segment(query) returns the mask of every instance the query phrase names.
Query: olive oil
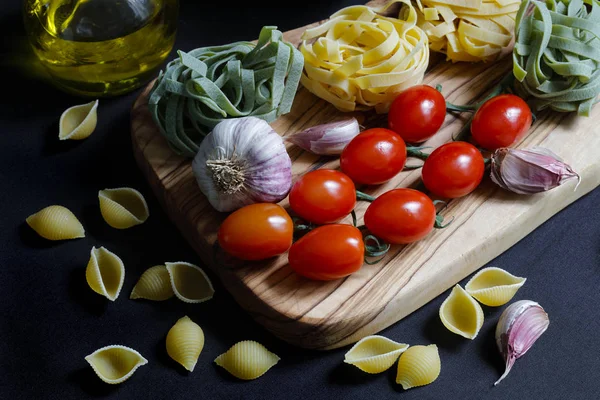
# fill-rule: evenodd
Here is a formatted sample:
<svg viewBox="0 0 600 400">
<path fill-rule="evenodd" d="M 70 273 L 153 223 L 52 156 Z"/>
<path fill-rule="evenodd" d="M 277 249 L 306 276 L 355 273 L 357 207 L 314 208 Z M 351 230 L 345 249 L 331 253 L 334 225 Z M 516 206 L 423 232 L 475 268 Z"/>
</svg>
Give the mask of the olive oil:
<svg viewBox="0 0 600 400">
<path fill-rule="evenodd" d="M 24 18 L 28 36 L 36 54 L 58 86 L 69 92 L 90 97 L 103 97 L 123 94 L 137 88 L 154 77 L 157 71 L 172 49 L 175 38 L 178 7 L 178 0 L 25 0 Z"/>
</svg>

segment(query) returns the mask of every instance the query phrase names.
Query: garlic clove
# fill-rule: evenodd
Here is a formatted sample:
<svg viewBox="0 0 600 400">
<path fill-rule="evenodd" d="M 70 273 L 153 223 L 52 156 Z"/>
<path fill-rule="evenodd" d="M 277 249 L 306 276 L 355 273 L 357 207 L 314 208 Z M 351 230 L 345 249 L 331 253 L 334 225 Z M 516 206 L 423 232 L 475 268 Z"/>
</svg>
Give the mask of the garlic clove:
<svg viewBox="0 0 600 400">
<path fill-rule="evenodd" d="M 350 141 L 360 133 L 360 127 L 355 117 L 343 120 L 311 127 L 303 131 L 285 138 L 285 140 L 290 142 L 309 152 L 319 155 L 339 155 Z"/>
</svg>

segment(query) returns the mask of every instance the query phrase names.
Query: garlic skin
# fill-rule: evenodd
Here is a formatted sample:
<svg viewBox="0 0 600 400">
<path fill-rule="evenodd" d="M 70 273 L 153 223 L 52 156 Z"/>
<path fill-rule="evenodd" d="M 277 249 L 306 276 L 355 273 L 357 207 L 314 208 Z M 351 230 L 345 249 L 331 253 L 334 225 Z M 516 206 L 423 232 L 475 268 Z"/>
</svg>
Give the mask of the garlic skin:
<svg viewBox="0 0 600 400">
<path fill-rule="evenodd" d="M 501 148 L 495 151 L 491 158 L 491 178 L 493 182 L 505 189 L 520 194 L 531 194 L 546 191 L 561 185 L 568 180 L 576 178 L 580 181 L 580 176 L 575 172 L 555 154 L 550 150 L 539 147 L 525 150 L 508 148 Z"/>
<path fill-rule="evenodd" d="M 292 163 L 281 137 L 264 120 L 254 117 L 245 117 L 225 120 L 216 125 L 212 132 L 203 140 L 192 164 L 192 169 L 201 190 L 215 209 L 222 212 L 230 212 L 247 205 L 259 202 L 277 203 L 286 197 L 292 186 Z"/>
<path fill-rule="evenodd" d="M 340 155 L 347 144 L 360 133 L 360 127 L 355 117 L 343 120 L 315 126 L 285 138 L 288 141 L 311 153 L 319 155 Z"/>
<path fill-rule="evenodd" d="M 494 384 L 494 386 L 503 380 L 508 374 L 517 359 L 521 357 L 532 347 L 535 342 L 547 329 L 549 325 L 549 319 L 547 314 L 541 306 L 536 302 L 528 300 L 521 300 L 512 304 L 504 310 L 498 322 L 495 335 L 497 345 L 505 360 L 506 364 L 506 368 L 503 374 Z"/>
</svg>

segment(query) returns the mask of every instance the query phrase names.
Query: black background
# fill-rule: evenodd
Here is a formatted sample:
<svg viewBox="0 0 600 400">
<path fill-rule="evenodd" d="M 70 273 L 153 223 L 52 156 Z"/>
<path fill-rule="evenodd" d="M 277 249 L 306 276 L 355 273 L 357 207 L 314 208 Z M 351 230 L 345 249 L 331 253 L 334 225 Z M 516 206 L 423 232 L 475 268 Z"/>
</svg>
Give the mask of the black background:
<svg viewBox="0 0 600 400">
<path fill-rule="evenodd" d="M 210 302 L 190 306 L 174 299 L 166 302 L 131 301 L 127 297 L 140 274 L 150 266 L 167 261 L 200 261 L 160 208 L 133 160 L 129 130 L 129 110 L 139 92 L 100 102 L 98 131 L 81 143 L 60 143 L 57 138 L 59 116 L 67 107 L 84 101 L 61 93 L 30 74 L 34 71 L 21 22 L 20 1 L 3 2 L 0 14 L 0 33 L 2 37 L 0 128 L 0 270 L 1 325 L 0 340 L 0 399 L 71 399 L 94 398 L 127 399 L 351 398 L 454 399 L 600 399 L 599 319 L 600 293 L 600 189 L 567 208 L 490 264 L 529 278 L 515 298 L 536 300 L 548 311 L 551 322 L 548 330 L 497 388 L 492 386 L 504 367 L 494 342 L 494 327 L 503 308 L 485 308 L 485 324 L 474 342 L 453 335 L 440 324 L 437 311 L 447 292 L 381 334 L 408 344 L 438 344 L 442 363 L 442 374 L 431 386 L 404 391 L 394 383 L 395 367 L 380 375 L 368 375 L 342 362 L 346 348 L 325 352 L 303 350 L 281 342 L 249 318 L 214 277 L 217 295 Z M 293 1 L 234 5 L 224 1 L 208 7 L 200 1 L 181 0 L 177 50 L 255 38 L 263 25 L 277 25 L 283 31 L 325 18 L 342 6 L 360 2 L 331 1 L 309 6 Z M 152 215 L 144 225 L 125 231 L 111 229 L 100 217 L 97 201 L 98 189 L 127 186 L 139 189 L 147 198 Z M 283 359 L 263 377 L 251 382 L 238 381 L 213 363 L 214 358 L 241 339 L 258 340 Z M 149 361 L 129 381 L 113 387 L 100 382 L 83 357 L 108 344 L 123 344 L 139 350 Z M 128 269 L 120 298 L 112 304 L 90 290 L 83 276 L 91 247 L 103 245 L 121 256 Z M 62 204 L 78 215 L 88 231 L 85 239 L 54 243 L 38 238 L 23 221 L 29 215 L 50 204 Z M 177 319 L 186 314 L 203 327 L 207 342 L 194 372 L 189 374 L 167 356 L 164 346 L 166 333 Z"/>
</svg>

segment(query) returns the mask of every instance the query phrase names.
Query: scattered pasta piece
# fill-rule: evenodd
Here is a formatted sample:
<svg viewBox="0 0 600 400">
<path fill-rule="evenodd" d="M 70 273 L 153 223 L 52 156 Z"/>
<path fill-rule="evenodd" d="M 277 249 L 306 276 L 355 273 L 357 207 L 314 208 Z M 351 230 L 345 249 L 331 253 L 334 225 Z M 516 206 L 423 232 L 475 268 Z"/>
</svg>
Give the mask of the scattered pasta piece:
<svg viewBox="0 0 600 400">
<path fill-rule="evenodd" d="M 169 274 L 165 265 L 158 265 L 148 269 L 143 273 L 134 287 L 130 295 L 130 299 L 146 299 L 156 301 L 164 301 L 174 296 Z"/>
<path fill-rule="evenodd" d="M 101 213 L 105 221 L 112 227 L 118 229 L 126 229 L 144 223 L 149 216 L 149 212 L 147 204 L 142 194 L 137 190 L 130 188 L 117 188 L 113 189 L 108 189 L 100 190 L 98 194 Z"/>
<path fill-rule="evenodd" d="M 180 364 L 186 369 L 192 373 L 205 343 L 204 334 L 200 326 L 195 323 L 188 317 L 184 316 L 178 320 L 174 326 L 168 332 L 166 340 L 166 348 L 167 352 L 171 358 Z"/>
<path fill-rule="evenodd" d="M 173 263 L 166 263 L 166 267 L 169 274 L 172 288 L 175 295 L 181 300 L 187 303 L 200 303 L 208 300 L 212 298 L 214 293 L 214 289 L 210 280 L 202 269 L 192 264 L 184 262 L 175 262 Z"/>
<path fill-rule="evenodd" d="M 380 373 L 390 368 L 398 358 L 409 346 L 406 344 L 398 343 L 385 337 L 377 335 L 373 335 L 363 338 L 358 342 L 346 353 L 344 362 L 355 366 L 365 372 L 373 374 Z"/>
<path fill-rule="evenodd" d="M 34 214 L 27 217 L 26 222 L 34 231 L 44 238 L 50 240 L 54 241 L 81 238 L 85 237 L 85 231 L 81 223 L 71 211 L 63 206 L 55 205 L 45 208 Z"/>
<path fill-rule="evenodd" d="M 97 115 L 98 99 L 89 103 L 68 108 L 61 116 L 59 123 L 59 140 L 82 140 L 90 136 L 96 128 L 97 122 Z"/>
<path fill-rule="evenodd" d="M 217 365 L 225 369 L 237 378 L 245 380 L 252 380 L 261 376 L 276 364 L 280 359 L 278 356 L 268 350 L 260 343 L 253 341 L 242 341 L 237 343 L 226 352 L 220 355 L 214 360 Z"/>
<path fill-rule="evenodd" d="M 102 247 L 99 248 L 93 247 L 91 251 L 91 256 L 86 269 L 86 279 L 90 288 L 99 294 L 104 296 L 110 300 L 115 301 L 119 295 L 123 285 L 125 272 L 124 265 L 121 259 L 115 254 Z"/>
<path fill-rule="evenodd" d="M 125 346 L 117 345 L 110 345 L 97 350 L 84 358 L 90 365 L 98 377 L 103 381 L 109 384 L 119 384 L 130 378 L 139 367 L 147 364 L 148 362 L 140 353 L 135 350 Z"/>
<path fill-rule="evenodd" d="M 481 270 L 471 278 L 465 287 L 466 292 L 483 304 L 489 306 L 501 306 L 509 302 L 514 296 L 519 289 L 526 282 L 526 278 L 518 277 L 513 275 L 502 269 L 493 267 L 489 267 Z"/>
<path fill-rule="evenodd" d="M 484 319 L 483 311 L 478 303 L 461 287 L 457 284 L 453 289 L 450 295 L 442 304 L 439 310 L 439 315 L 444 326 L 452 332 L 469 339 L 474 339 L 477 335 L 483 323 Z"/>
<path fill-rule="evenodd" d="M 396 380 L 396 384 L 401 384 L 404 390 L 419 386 L 427 385 L 435 381 L 439 375 L 441 370 L 441 362 L 437 346 L 434 344 L 426 346 L 413 346 L 406 350 L 400 357 L 398 364 L 398 368 Z"/>
</svg>

